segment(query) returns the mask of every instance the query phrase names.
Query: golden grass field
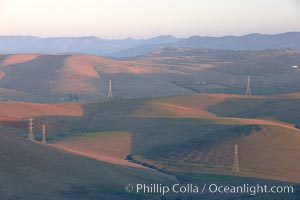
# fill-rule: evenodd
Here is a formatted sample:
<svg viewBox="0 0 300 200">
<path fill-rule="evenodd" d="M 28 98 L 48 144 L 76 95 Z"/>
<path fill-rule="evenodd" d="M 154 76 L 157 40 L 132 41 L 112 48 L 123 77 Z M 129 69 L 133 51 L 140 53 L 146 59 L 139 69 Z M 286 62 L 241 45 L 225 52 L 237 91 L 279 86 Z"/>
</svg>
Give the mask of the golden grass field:
<svg viewBox="0 0 300 200">
<path fill-rule="evenodd" d="M 44 104 L 38 103 L 16 102 L 1 102 L 0 113 L 0 117 L 1 121 L 19 120 L 28 118 L 32 117 L 47 116 L 76 116 L 78 117 L 83 115 L 82 103 L 62 103 Z"/>
<path fill-rule="evenodd" d="M 52 146 L 68 151 L 88 157 L 92 158 L 106 162 L 121 165 L 141 168 L 145 168 L 141 165 L 138 165 L 133 163 L 126 160 L 126 156 L 130 154 L 131 150 L 131 143 L 132 141 L 130 133 L 126 132 L 118 131 L 120 132 L 107 132 L 91 133 L 86 135 L 74 137 L 52 144 Z"/>
</svg>

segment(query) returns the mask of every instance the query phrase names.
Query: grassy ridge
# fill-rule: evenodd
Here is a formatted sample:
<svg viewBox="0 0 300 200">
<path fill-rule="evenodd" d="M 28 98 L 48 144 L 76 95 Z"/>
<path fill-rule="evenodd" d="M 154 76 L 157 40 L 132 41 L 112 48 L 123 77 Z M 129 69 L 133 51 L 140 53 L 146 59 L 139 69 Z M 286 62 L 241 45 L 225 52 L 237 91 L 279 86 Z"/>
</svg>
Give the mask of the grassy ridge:
<svg viewBox="0 0 300 200">
<path fill-rule="evenodd" d="M 224 101 L 215 105 L 209 106 L 208 110 L 220 116 L 234 117 L 253 118 L 271 118 L 289 123 L 295 124 L 299 124 L 300 114 L 300 99 L 275 99 L 277 98 L 253 99 L 232 98 Z"/>
</svg>

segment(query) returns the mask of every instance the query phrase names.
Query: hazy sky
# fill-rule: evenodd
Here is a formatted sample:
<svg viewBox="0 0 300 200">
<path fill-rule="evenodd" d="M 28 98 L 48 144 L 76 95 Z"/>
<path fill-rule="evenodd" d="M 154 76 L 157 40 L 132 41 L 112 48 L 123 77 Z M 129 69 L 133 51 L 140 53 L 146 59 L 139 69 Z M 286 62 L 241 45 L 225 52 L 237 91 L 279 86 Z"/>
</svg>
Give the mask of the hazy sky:
<svg viewBox="0 0 300 200">
<path fill-rule="evenodd" d="M 145 38 L 163 34 L 172 34 L 179 37 L 185 37 L 193 35 L 208 35 L 212 36 L 233 35 L 241 35 L 255 32 L 264 33 L 276 33 L 292 31 L 300 31 L 300 0 L 0 0 L 0 35 L 30 35 L 46 37 L 50 36 L 88 36 L 92 35 L 104 38 L 123 38 L 128 37 L 141 38 Z"/>
</svg>

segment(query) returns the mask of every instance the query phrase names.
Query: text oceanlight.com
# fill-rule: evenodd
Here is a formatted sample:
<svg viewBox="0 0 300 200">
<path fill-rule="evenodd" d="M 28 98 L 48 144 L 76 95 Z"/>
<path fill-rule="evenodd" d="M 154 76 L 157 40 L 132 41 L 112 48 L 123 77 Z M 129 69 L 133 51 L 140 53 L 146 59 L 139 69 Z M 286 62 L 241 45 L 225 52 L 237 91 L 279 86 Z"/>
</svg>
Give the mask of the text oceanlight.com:
<svg viewBox="0 0 300 200">
<path fill-rule="evenodd" d="M 249 184 L 235 185 L 229 185 L 207 184 L 198 185 L 192 184 L 175 184 L 171 186 L 160 184 L 127 184 L 125 187 L 125 191 L 127 192 L 139 194 L 156 194 L 165 195 L 169 193 L 186 194 L 201 194 L 208 193 L 217 194 L 215 193 L 222 194 L 247 194 L 251 195 L 262 194 L 290 194 L 294 193 L 294 186 L 272 186 L 256 184 L 254 185 Z"/>
</svg>

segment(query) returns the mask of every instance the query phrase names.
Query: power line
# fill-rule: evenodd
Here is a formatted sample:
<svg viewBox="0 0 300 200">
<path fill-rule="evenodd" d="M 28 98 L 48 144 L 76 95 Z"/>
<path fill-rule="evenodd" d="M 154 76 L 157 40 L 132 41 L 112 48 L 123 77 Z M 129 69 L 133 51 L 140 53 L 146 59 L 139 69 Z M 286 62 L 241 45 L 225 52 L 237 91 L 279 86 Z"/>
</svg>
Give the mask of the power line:
<svg viewBox="0 0 300 200">
<path fill-rule="evenodd" d="M 109 84 L 108 95 L 107 94 L 108 99 L 112 99 L 113 98 L 112 87 L 112 80 L 109 80 Z"/>
<path fill-rule="evenodd" d="M 240 174 L 239 162 L 238 157 L 238 146 L 239 145 L 235 144 L 234 151 L 234 159 L 233 164 L 232 173 L 236 175 Z"/>
<path fill-rule="evenodd" d="M 251 92 L 250 81 L 250 76 L 248 76 L 247 82 L 247 86 L 245 95 L 247 96 L 251 96 Z"/>
<path fill-rule="evenodd" d="M 35 139 L 34 140 L 33 126 L 33 118 L 31 118 L 29 119 L 28 128 L 29 129 L 28 138 L 29 140 L 34 141 Z"/>
<path fill-rule="evenodd" d="M 40 141 L 44 144 L 48 144 L 46 142 L 46 128 L 44 124 L 42 127 L 42 141 Z"/>
</svg>

